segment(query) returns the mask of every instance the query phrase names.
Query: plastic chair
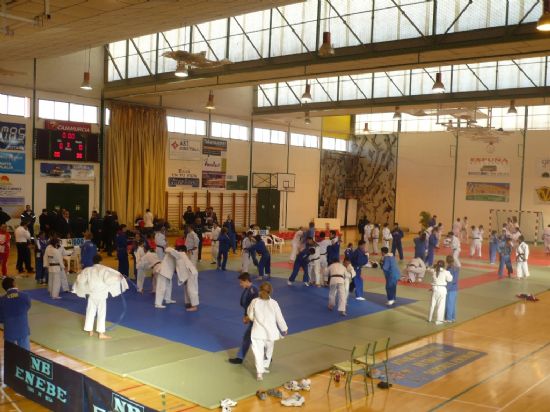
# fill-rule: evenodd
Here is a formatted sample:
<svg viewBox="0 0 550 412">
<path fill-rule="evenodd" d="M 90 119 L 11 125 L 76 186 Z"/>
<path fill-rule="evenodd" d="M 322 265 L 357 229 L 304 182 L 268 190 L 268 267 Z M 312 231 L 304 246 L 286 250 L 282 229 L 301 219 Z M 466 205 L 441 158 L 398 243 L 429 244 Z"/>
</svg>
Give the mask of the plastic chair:
<svg viewBox="0 0 550 412">
<path fill-rule="evenodd" d="M 272 237 L 273 242 L 274 246 L 278 248 L 280 253 L 282 253 L 283 249 L 283 247 L 285 243 L 284 239 L 275 235 L 271 235 Z"/>
<path fill-rule="evenodd" d="M 269 236 L 262 236 L 262 240 L 265 242 L 266 246 L 270 253 L 272 253 L 273 245 L 273 239 Z"/>
<path fill-rule="evenodd" d="M 368 350 L 364 359 L 359 359 L 359 361 L 364 362 L 367 370 L 367 374 L 370 378 L 371 383 L 371 387 L 374 393 L 374 386 L 372 374 L 372 371 L 375 365 L 383 364 L 385 372 L 385 381 L 387 386 L 389 387 L 389 379 L 388 368 L 387 364 L 389 359 L 389 349 L 390 337 L 384 337 L 370 343 L 369 351 Z"/>
<path fill-rule="evenodd" d="M 372 343 L 368 343 L 367 345 L 355 345 L 351 352 L 349 361 L 342 362 L 334 364 L 331 369 L 331 375 L 336 372 L 343 372 L 346 376 L 345 387 L 347 399 L 348 394 L 351 401 L 351 382 L 354 374 L 363 373 L 364 383 L 364 388 L 367 395 L 369 395 L 367 381 L 367 366 L 364 360 L 367 359 L 367 355 L 371 347 Z M 329 391 L 333 377 L 331 376 L 329 382 L 327 389 L 327 394 Z"/>
</svg>

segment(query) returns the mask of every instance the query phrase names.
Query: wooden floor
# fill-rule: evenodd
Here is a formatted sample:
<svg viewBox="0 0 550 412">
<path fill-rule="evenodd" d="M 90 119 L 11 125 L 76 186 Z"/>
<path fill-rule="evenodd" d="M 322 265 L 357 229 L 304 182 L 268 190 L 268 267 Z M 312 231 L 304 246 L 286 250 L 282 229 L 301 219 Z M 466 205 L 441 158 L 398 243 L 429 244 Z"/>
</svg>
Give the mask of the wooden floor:
<svg viewBox="0 0 550 412">
<path fill-rule="evenodd" d="M 433 411 L 550 411 L 550 291 L 539 296 L 540 302 L 520 302 L 484 315 L 472 320 L 394 349 L 390 353 L 390 357 L 430 343 L 444 343 L 479 351 L 488 352 L 486 356 L 420 388 L 413 389 L 395 385 L 389 390 L 376 389 L 374 395 L 365 397 L 360 379 L 353 381 L 351 403 L 346 400 L 342 385 L 335 384 L 328 395 L 326 391 L 329 377 L 328 371 L 312 377 L 312 391 L 304 394 L 307 403 L 300 410 L 321 412 L 326 411 Z M 173 396 L 162 394 L 159 390 L 130 379 L 110 373 L 33 344 L 31 349 L 41 355 L 88 375 L 128 397 L 160 411 L 205 411 L 205 409 Z M 42 411 L 46 409 L 16 394 L 10 388 L 2 387 L 0 401 L 0 411 Z M 261 401 L 254 397 L 239 402 L 233 411 L 278 411 L 284 409 L 275 398 Z M 2 354 L 1 365 L 3 371 L 4 359 Z"/>
</svg>

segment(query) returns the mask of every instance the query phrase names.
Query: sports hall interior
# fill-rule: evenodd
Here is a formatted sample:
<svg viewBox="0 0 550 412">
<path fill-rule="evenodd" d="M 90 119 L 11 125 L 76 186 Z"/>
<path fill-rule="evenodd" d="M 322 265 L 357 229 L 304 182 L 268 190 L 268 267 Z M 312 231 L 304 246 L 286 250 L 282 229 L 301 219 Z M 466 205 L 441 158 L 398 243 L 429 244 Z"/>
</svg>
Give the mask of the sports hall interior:
<svg viewBox="0 0 550 412">
<path fill-rule="evenodd" d="M 544 247 L 544 232 L 550 223 L 550 0 L 44 0 L 0 0 L 0 123 L 3 141 L 14 133 L 25 137 L 22 146 L 0 148 L 0 205 L 12 218 L 7 225 L 14 230 L 25 205 L 31 205 L 37 217 L 43 209 L 61 207 L 88 220 L 92 212 L 117 211 L 119 222 L 131 228 L 147 209 L 171 226 L 166 235 L 171 246 L 182 234 L 184 210 L 212 207 L 221 223 L 230 215 L 239 234 L 252 226 L 284 238 L 284 245 L 270 245 L 273 292 L 289 324 L 289 335 L 276 343 L 271 373 L 257 383 L 251 353 L 240 366 L 226 362 L 236 353 L 243 331 L 238 275 L 242 252 L 230 253 L 227 271 L 217 271 L 211 263 L 210 247 L 205 245 L 198 267 L 201 304 L 197 313 L 186 313 L 181 287 L 174 286 L 175 304 L 164 311 L 155 310 L 152 297 L 127 291 L 127 307 L 117 297 L 107 300 L 111 340 L 90 339 L 82 330 L 85 301 L 70 295 L 54 303 L 32 275 L 17 276 L 17 283 L 34 298 L 29 316 L 32 352 L 75 370 L 152 409 L 165 412 L 218 410 L 224 397 L 238 401 L 233 411 L 277 411 L 286 409 L 275 396 L 260 400 L 256 391 L 280 387 L 289 380 L 311 379 L 311 390 L 302 393 L 307 411 L 546 411 L 550 400 L 550 257 Z M 458 218 L 485 229 L 481 258 L 471 255 L 468 239 L 462 245 L 456 322 L 437 325 L 426 322 L 431 298 L 429 274 L 422 283 L 398 283 L 396 307 L 387 308 L 383 274 L 380 268 L 363 268 L 365 303 L 351 299 L 346 319 L 326 310 L 327 288 L 288 287 L 292 233 L 314 221 L 318 232 L 334 226 L 340 235 L 342 255 L 348 243 L 358 246 L 360 220 L 400 226 L 405 233 L 402 271 L 415 252 L 413 240 L 422 229 L 421 212 L 436 215 L 446 235 Z M 361 374 L 352 378 L 349 393 L 343 381 L 334 382 L 333 365 L 349 360 L 353 346 L 389 338 L 389 361 L 435 346 L 472 354 L 472 359 L 418 384 L 410 371 L 389 370 L 390 388 L 365 386 Z M 489 263 L 489 235 L 515 216 L 530 248 L 529 279 L 497 278 L 498 264 Z M 56 125 L 80 127 L 95 142 L 80 153 L 54 150 Z M 0 411 L 42 411 L 47 409 L 2 385 Z M 209 164 L 207 145 L 223 144 L 222 155 Z M 8 274 L 17 275 L 15 246 L 9 256 Z M 117 259 L 101 252 L 105 264 L 117 269 Z M 435 257 L 443 260 L 451 251 L 442 243 Z M 537 296 L 537 302 L 518 298 L 521 294 Z"/>
</svg>

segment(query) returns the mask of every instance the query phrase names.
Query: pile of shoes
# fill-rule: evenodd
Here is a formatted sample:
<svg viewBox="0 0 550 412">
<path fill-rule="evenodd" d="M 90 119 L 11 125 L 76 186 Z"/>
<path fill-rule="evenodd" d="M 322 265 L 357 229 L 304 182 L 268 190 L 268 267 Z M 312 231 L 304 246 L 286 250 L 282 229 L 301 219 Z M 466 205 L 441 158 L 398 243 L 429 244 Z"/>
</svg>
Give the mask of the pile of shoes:
<svg viewBox="0 0 550 412">
<path fill-rule="evenodd" d="M 281 400 L 281 404 L 284 406 L 294 406 L 298 407 L 302 406 L 305 402 L 305 398 L 297 392 L 304 391 L 311 391 L 311 379 L 303 379 L 299 382 L 294 380 L 287 382 L 283 385 L 284 388 L 291 391 L 296 392 L 291 396 Z"/>
<path fill-rule="evenodd" d="M 227 398 L 225 399 L 223 399 L 220 403 L 220 407 L 222 408 L 222 412 L 232 412 L 232 408 L 237 405 L 237 402 L 231 399 Z"/>
<path fill-rule="evenodd" d="M 535 302 L 539 300 L 540 299 L 536 298 L 533 294 L 527 294 L 521 293 L 523 294 L 517 294 L 516 297 L 523 299 L 527 301 L 531 301 Z"/>
</svg>

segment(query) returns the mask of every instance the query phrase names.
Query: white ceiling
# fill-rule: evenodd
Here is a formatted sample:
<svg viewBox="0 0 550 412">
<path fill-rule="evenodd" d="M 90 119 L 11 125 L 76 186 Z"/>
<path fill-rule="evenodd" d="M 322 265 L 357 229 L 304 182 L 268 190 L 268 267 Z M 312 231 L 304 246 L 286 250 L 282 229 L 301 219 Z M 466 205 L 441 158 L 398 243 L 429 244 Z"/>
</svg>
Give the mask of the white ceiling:
<svg viewBox="0 0 550 412">
<path fill-rule="evenodd" d="M 272 7 L 299 2 L 304 0 L 114 0 L 50 0 L 50 8 L 51 20 L 43 19 L 43 24 L 35 25 L 10 19 L 0 20 L 0 24 L 6 23 L 13 32 L 12 36 L 0 35 L 0 57 L 4 61 L 51 57 L 72 53 L 89 47 L 100 46 L 110 42 L 171 29 L 190 24 L 194 24 Z M 23 18 L 32 19 L 44 13 L 44 0 L 7 0 L 7 13 Z"/>
</svg>

